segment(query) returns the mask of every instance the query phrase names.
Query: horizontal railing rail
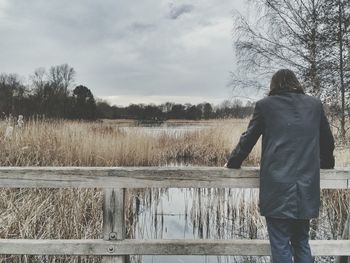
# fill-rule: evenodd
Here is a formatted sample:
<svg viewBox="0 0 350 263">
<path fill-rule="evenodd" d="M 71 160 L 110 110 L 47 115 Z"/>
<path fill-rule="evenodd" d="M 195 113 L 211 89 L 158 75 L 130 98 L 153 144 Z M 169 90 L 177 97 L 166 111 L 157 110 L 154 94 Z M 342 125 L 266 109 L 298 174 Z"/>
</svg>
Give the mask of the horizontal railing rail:
<svg viewBox="0 0 350 263">
<path fill-rule="evenodd" d="M 51 255 L 103 255 L 105 262 L 125 262 L 127 255 L 226 255 L 249 256 L 267 256 L 271 254 L 268 240 L 215 240 L 211 239 L 191 240 L 166 239 L 156 240 L 141 240 L 125 239 L 125 223 L 124 219 L 125 189 L 130 188 L 259 188 L 259 167 L 243 167 L 239 169 L 230 169 L 219 167 L 198 167 L 192 166 L 190 167 L 0 167 L 0 187 L 21 188 L 104 188 L 103 215 L 103 239 L 85 239 L 81 240 L 65 239 L 0 239 L 0 254 L 38 255 L 42 254 Z M 350 240 L 310 240 L 313 256 L 350 256 Z M 350 189 L 350 168 L 345 168 L 327 170 L 321 170 L 321 189 Z"/>
<path fill-rule="evenodd" d="M 54 255 L 92 255 L 105 256 L 138 255 L 224 255 L 247 256 L 270 256 L 271 254 L 268 240 L 225 240 L 203 239 L 199 240 L 187 239 L 163 239 L 143 240 L 127 239 L 119 241 L 108 241 L 95 239 L 75 240 L 71 239 L 67 240 L 61 239 L 52 240 L 0 239 L 0 254 L 16 254 L 24 255 L 28 254 L 35 255 L 45 254 Z M 314 256 L 329 256 L 350 255 L 350 240 L 310 240 L 311 251 Z"/>
<path fill-rule="evenodd" d="M 151 187 L 158 188 L 162 187 L 166 188 L 170 187 L 175 188 L 191 188 L 195 187 L 202 188 L 222 187 L 233 188 L 259 188 L 259 168 L 255 167 L 243 167 L 240 169 L 230 169 L 218 167 L 196 167 L 192 166 L 190 167 L 0 167 L 0 187 L 7 187 L 16 188 L 20 187 L 33 188 L 144 188 Z M 350 189 L 350 168 L 339 169 L 321 170 L 321 188 L 338 189 Z"/>
</svg>

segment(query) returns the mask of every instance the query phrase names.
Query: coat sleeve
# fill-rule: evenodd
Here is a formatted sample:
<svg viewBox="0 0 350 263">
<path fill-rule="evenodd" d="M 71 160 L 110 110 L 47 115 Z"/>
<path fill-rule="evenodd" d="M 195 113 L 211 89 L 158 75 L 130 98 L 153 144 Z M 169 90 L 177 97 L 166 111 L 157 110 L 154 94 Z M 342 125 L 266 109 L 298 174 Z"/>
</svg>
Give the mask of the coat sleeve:
<svg viewBox="0 0 350 263">
<path fill-rule="evenodd" d="M 227 168 L 233 168 L 237 169 L 241 167 L 241 165 L 244 160 L 249 154 L 259 138 L 263 131 L 264 124 L 263 123 L 263 117 L 259 103 L 257 102 L 254 109 L 253 115 L 248 125 L 247 129 L 240 137 L 240 139 L 237 145 L 233 150 L 227 162 Z"/>
<path fill-rule="evenodd" d="M 320 129 L 320 168 L 323 169 L 333 169 L 335 164 L 333 153 L 335 147 L 334 146 L 334 140 L 330 127 L 321 102 L 321 108 Z"/>
</svg>

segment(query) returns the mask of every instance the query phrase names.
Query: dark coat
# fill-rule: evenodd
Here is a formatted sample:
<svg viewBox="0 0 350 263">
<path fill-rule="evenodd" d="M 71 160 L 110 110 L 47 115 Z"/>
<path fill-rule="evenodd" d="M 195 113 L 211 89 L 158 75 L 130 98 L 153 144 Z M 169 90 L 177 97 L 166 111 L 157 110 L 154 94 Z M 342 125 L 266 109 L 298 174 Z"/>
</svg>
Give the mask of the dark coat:
<svg viewBox="0 0 350 263">
<path fill-rule="evenodd" d="M 321 101 L 317 98 L 298 92 L 285 91 L 272 96 L 265 97 L 256 103 L 253 115 L 246 130 L 241 136 L 238 144 L 232 152 L 227 164 L 228 168 L 240 168 L 243 161 L 248 155 L 262 134 L 262 147 L 260 169 L 260 182 L 259 205 L 261 215 L 282 218 L 308 219 L 317 217 L 319 213 L 320 199 L 320 168 L 325 169 L 334 168 L 334 159 L 333 155 L 334 141 Z"/>
</svg>

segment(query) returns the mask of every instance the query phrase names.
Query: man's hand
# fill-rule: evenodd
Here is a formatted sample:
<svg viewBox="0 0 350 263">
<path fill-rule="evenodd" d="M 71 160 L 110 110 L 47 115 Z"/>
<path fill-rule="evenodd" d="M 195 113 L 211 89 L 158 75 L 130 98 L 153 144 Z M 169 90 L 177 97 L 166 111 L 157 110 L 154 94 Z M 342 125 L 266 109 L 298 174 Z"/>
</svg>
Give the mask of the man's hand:
<svg viewBox="0 0 350 263">
<path fill-rule="evenodd" d="M 228 167 L 228 163 L 225 163 L 224 166 L 224 168 L 233 169 L 239 169 L 242 167 L 240 166 L 236 166 L 238 165 L 234 166 Z"/>
</svg>

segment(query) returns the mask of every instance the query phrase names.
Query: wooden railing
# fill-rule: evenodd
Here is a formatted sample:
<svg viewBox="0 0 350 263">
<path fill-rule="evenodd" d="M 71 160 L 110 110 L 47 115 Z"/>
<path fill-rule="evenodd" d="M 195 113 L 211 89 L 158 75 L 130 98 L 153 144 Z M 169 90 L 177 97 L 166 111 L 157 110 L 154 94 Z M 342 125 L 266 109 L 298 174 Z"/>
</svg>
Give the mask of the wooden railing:
<svg viewBox="0 0 350 263">
<path fill-rule="evenodd" d="M 268 240 L 181 240 L 177 239 L 143 240 L 125 239 L 124 205 L 125 195 L 125 188 L 193 188 L 259 188 L 259 168 L 228 169 L 213 167 L 191 167 L 172 168 L 166 167 L 0 167 L 0 187 L 23 188 L 104 188 L 103 215 L 103 239 L 68 240 L 56 239 L 52 240 L 40 239 L 0 239 L 0 254 L 41 255 L 103 255 L 105 262 L 125 262 L 125 255 L 214 255 L 267 256 L 271 254 Z M 310 242 L 313 256 L 350 256 L 350 240 L 311 240 Z M 350 169 L 336 169 L 332 170 L 321 170 L 321 188 L 336 189 L 350 189 Z"/>
</svg>

